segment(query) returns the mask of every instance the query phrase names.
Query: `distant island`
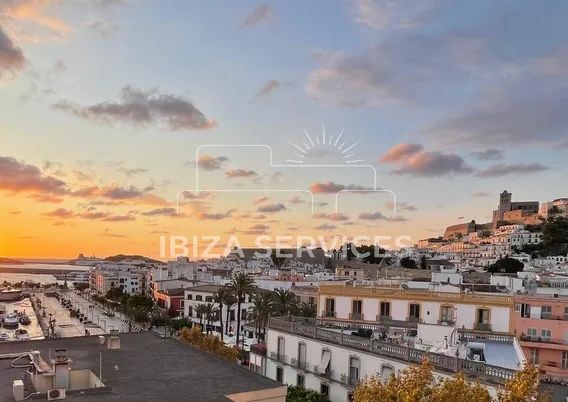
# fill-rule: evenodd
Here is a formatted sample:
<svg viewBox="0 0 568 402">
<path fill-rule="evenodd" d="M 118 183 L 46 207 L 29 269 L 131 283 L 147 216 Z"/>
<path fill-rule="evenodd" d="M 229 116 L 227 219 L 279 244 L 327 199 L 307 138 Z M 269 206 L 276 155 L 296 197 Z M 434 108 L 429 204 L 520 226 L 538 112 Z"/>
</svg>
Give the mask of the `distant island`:
<svg viewBox="0 0 568 402">
<path fill-rule="evenodd" d="M 144 256 L 138 255 L 129 255 L 117 254 L 119 255 L 111 256 L 104 258 L 104 261 L 119 263 L 117 262 L 127 261 L 140 260 L 146 262 L 144 263 L 163 264 L 163 262 L 158 260 L 152 259 Z"/>
<path fill-rule="evenodd" d="M 8 258 L 0 257 L 0 264 L 23 264 L 23 262 L 16 260 Z"/>
</svg>

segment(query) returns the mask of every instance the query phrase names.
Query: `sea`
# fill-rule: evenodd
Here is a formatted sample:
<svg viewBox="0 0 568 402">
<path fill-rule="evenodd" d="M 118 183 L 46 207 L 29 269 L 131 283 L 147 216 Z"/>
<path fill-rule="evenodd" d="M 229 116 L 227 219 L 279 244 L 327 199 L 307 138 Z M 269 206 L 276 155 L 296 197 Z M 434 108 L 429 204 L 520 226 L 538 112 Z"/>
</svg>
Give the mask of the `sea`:
<svg viewBox="0 0 568 402">
<path fill-rule="evenodd" d="M 22 273 L 12 272 L 0 272 L 0 284 L 5 281 L 13 283 L 22 281 L 29 280 L 43 284 L 58 283 L 63 283 L 63 281 L 57 281 L 55 277 L 51 274 L 31 273 L 25 273 L 26 269 L 42 270 L 75 271 L 87 271 L 92 267 L 86 266 L 78 266 L 66 264 L 28 263 L 22 264 L 0 264 L 0 268 L 5 268 L 16 269 L 21 268 L 23 272 Z"/>
</svg>

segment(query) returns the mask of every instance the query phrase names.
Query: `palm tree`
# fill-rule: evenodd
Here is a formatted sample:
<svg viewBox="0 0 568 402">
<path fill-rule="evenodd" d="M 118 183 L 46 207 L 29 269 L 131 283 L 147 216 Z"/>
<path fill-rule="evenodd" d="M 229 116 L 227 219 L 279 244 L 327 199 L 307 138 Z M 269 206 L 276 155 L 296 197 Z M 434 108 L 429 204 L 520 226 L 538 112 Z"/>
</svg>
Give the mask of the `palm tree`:
<svg viewBox="0 0 568 402">
<path fill-rule="evenodd" d="M 195 306 L 194 305 L 193 309 L 196 313 L 198 317 L 200 320 L 200 325 L 202 329 L 203 327 L 203 320 L 205 312 L 206 304 L 199 304 Z"/>
<path fill-rule="evenodd" d="M 240 273 L 235 274 L 232 279 L 228 286 L 231 291 L 236 298 L 237 306 L 237 319 L 236 342 L 237 348 L 239 344 L 240 329 L 241 323 L 241 306 L 244 300 L 247 295 L 252 295 L 256 288 L 253 277 L 249 274 L 242 272 L 238 272 Z"/>
<path fill-rule="evenodd" d="M 299 316 L 304 317 L 316 317 L 317 313 L 317 309 L 315 304 L 302 302 L 298 307 L 298 311 L 297 312 Z"/>
<path fill-rule="evenodd" d="M 284 316 L 291 315 L 297 312 L 298 304 L 295 294 L 289 290 L 277 289 L 272 294 L 272 303 L 273 307 L 272 309 L 275 315 Z"/>
<path fill-rule="evenodd" d="M 226 326 L 225 331 L 226 334 L 229 334 L 229 327 L 231 320 L 230 316 L 231 308 L 235 305 L 237 301 L 235 296 L 232 293 L 230 289 L 224 301 L 227 312 Z"/>
<path fill-rule="evenodd" d="M 212 325 L 211 324 L 215 316 L 218 311 L 212 303 L 208 303 L 203 305 L 203 315 L 205 315 L 206 323 L 206 333 L 210 334 Z"/>
<path fill-rule="evenodd" d="M 214 293 L 213 298 L 214 302 L 218 304 L 219 316 L 221 339 L 222 340 L 224 339 L 223 322 L 223 305 L 225 304 L 226 300 L 230 295 L 230 292 L 228 288 L 224 286 L 222 286 Z M 229 310 L 227 310 L 227 322 L 229 318 Z"/>
<path fill-rule="evenodd" d="M 252 315 L 256 322 L 257 337 L 260 341 L 261 328 L 265 334 L 266 330 L 266 326 L 268 319 L 271 314 L 272 310 L 272 294 L 267 292 L 258 292 L 253 295 L 252 301 L 253 305 L 251 310 Z"/>
</svg>

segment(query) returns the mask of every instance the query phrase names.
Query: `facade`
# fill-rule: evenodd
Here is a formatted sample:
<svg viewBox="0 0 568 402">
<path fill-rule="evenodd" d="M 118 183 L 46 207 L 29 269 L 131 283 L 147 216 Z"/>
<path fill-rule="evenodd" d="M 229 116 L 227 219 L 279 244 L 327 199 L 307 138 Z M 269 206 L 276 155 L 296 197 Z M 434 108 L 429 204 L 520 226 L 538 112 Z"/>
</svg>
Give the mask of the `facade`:
<svg viewBox="0 0 568 402">
<path fill-rule="evenodd" d="M 493 211 L 493 228 L 497 227 L 499 222 L 506 221 L 505 217 L 505 213 L 519 210 L 524 211 L 525 217 L 531 214 L 537 215 L 539 211 L 539 201 L 534 201 L 512 202 L 512 194 L 505 189 L 500 195 L 499 204 L 496 210 Z"/>
<path fill-rule="evenodd" d="M 432 292 L 427 290 L 411 289 L 375 288 L 367 287 L 326 285 L 320 287 L 318 309 L 318 316 L 331 318 L 344 321 L 377 322 L 405 321 L 418 323 L 454 325 L 459 328 L 509 333 L 511 324 L 510 319 L 511 310 L 513 306 L 513 298 L 509 295 L 469 292 Z"/>
<path fill-rule="evenodd" d="M 512 318 L 512 324 L 528 362 L 538 365 L 542 376 L 546 376 L 548 380 L 554 381 L 558 379 L 568 382 L 568 297 L 556 297 L 548 295 L 517 295 L 514 299 L 515 303 Z"/>
<path fill-rule="evenodd" d="M 292 317 L 270 318 L 265 348 L 255 347 L 251 349 L 250 369 L 282 383 L 308 388 L 323 393 L 333 402 L 347 402 L 352 399 L 355 386 L 363 377 L 377 375 L 385 382 L 392 374 L 410 365 L 419 364 L 427 354 L 434 367 L 436 376 L 446 377 L 458 370 L 486 385 L 491 393 L 495 394 L 495 387 L 509 379 L 524 362 L 524 357 L 514 336 L 483 334 L 436 325 L 417 324 L 413 327 L 389 326 L 380 324 L 360 326 L 327 319 L 309 319 Z"/>
<path fill-rule="evenodd" d="M 173 316 L 184 316 L 185 308 L 185 288 L 180 288 L 178 289 L 174 289 L 162 290 L 154 292 L 154 298 L 158 307 L 169 312 Z"/>
</svg>

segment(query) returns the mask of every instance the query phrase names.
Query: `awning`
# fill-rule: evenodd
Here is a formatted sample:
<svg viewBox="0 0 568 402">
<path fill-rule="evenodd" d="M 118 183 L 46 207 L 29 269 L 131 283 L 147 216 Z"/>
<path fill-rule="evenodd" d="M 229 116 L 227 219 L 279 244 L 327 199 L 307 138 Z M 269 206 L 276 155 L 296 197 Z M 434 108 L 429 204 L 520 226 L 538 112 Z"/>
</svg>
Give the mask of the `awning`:
<svg viewBox="0 0 568 402">
<path fill-rule="evenodd" d="M 323 374 L 325 373 L 329 365 L 331 356 L 331 352 L 325 349 L 322 353 L 322 357 L 319 365 L 318 366 L 318 373 Z"/>
<path fill-rule="evenodd" d="M 394 373 L 394 371 L 393 367 L 386 365 L 382 365 L 381 370 L 380 379 L 383 384 L 387 382 L 392 374 Z"/>
</svg>

